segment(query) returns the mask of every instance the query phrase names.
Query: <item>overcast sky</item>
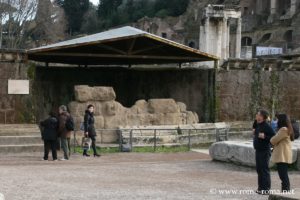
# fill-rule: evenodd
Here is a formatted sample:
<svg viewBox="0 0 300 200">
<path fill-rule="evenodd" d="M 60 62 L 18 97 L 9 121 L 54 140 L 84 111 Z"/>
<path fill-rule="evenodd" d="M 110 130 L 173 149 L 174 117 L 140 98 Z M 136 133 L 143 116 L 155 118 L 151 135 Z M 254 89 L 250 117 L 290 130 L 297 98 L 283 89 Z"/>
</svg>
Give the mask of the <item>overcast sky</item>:
<svg viewBox="0 0 300 200">
<path fill-rule="evenodd" d="M 98 5 L 99 1 L 100 0 L 90 0 L 90 3 L 91 1 L 94 5 Z"/>
</svg>

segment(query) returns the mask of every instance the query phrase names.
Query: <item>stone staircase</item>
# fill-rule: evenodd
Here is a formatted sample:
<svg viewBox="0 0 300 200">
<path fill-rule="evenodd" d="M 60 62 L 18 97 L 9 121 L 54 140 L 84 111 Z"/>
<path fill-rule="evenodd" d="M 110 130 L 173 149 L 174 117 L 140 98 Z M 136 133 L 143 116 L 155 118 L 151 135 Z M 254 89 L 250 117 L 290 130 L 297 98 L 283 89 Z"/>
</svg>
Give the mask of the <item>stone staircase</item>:
<svg viewBox="0 0 300 200">
<path fill-rule="evenodd" d="M 4 124 L 0 124 L 0 154 L 22 153 L 41 152 L 43 151 L 43 145 L 42 143 L 40 131 L 37 125 L 31 124 L 8 124 L 10 125 Z"/>
</svg>

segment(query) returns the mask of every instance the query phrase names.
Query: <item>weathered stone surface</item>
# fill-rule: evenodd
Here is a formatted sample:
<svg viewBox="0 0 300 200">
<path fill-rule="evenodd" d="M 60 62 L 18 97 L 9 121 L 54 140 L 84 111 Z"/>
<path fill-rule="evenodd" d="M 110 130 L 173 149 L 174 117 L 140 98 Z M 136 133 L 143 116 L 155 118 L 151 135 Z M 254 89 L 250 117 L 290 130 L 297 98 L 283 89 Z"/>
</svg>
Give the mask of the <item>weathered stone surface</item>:
<svg viewBox="0 0 300 200">
<path fill-rule="evenodd" d="M 129 108 L 122 107 L 124 106 L 119 103 L 120 102 L 112 101 L 106 101 L 108 102 L 103 102 L 102 107 L 102 114 L 105 116 L 111 116 L 120 115 L 124 116 L 128 109 Z"/>
<path fill-rule="evenodd" d="M 189 111 L 187 111 L 186 114 L 186 122 L 187 124 L 191 124 L 198 123 L 199 121 L 197 113 Z"/>
<path fill-rule="evenodd" d="M 68 106 L 70 113 L 72 113 L 73 116 L 82 116 L 84 115 L 88 105 L 94 105 L 94 115 L 97 116 L 102 115 L 104 104 L 101 102 L 89 101 L 91 102 L 79 102 L 73 101 L 68 104 Z"/>
<path fill-rule="evenodd" d="M 108 129 L 113 128 L 115 129 L 121 126 L 125 126 L 127 123 L 127 118 L 125 116 L 119 115 L 117 116 L 108 116 L 104 118 L 104 128 Z"/>
<path fill-rule="evenodd" d="M 246 141 L 222 141 L 224 142 L 219 142 L 212 144 L 209 150 L 210 155 L 212 159 L 220 161 L 231 162 L 241 165 L 254 167 L 256 165 L 255 160 L 255 151 L 253 147 L 252 141 L 244 142 Z M 293 143 L 293 163 L 296 162 L 297 158 L 297 148 L 299 148 L 299 141 Z M 270 163 L 271 167 L 275 163 Z"/>
<path fill-rule="evenodd" d="M 147 113 L 143 114 L 128 114 L 127 117 L 127 126 L 134 126 L 141 125 L 145 126 L 153 124 L 154 117 L 153 114 Z"/>
<path fill-rule="evenodd" d="M 97 129 L 101 129 L 105 128 L 105 121 L 103 116 L 97 116 L 93 117 L 95 118 L 95 128 Z"/>
<path fill-rule="evenodd" d="M 183 102 L 176 103 L 174 99 L 150 99 L 148 102 L 144 100 L 138 100 L 131 108 L 127 108 L 118 102 L 114 101 L 115 94 L 112 88 L 104 87 L 96 87 L 94 88 L 80 85 L 75 87 L 76 101 L 70 102 L 68 106 L 71 113 L 75 120 L 77 130 L 80 130 L 80 124 L 83 120 L 86 108 L 90 104 L 94 105 L 95 109 L 95 125 L 96 129 L 117 129 L 118 127 L 131 126 L 171 125 L 176 125 L 178 126 L 182 124 L 193 123 L 198 123 L 198 117 L 196 113 L 190 111 L 186 111 L 186 106 Z M 116 142 L 116 131 L 101 131 L 106 134 L 101 136 L 104 142 Z M 98 97 L 93 96 L 93 94 L 98 92 Z M 105 94 L 101 94 L 102 91 Z"/>
<path fill-rule="evenodd" d="M 116 131 L 112 131 L 108 130 L 110 131 L 103 131 L 100 133 L 96 135 L 101 135 L 101 142 L 104 143 L 115 143 L 118 139 L 118 135 Z"/>
<path fill-rule="evenodd" d="M 174 99 L 152 99 L 148 100 L 148 108 L 150 113 L 178 113 L 180 112 L 180 108 L 179 107 L 176 103 Z"/>
<path fill-rule="evenodd" d="M 90 87 L 86 85 L 77 85 L 79 86 L 75 86 L 75 97 L 76 101 L 82 102 L 93 101 L 108 101 L 115 100 L 116 96 L 116 95 L 112 87 Z"/>
<path fill-rule="evenodd" d="M 181 102 L 177 102 L 177 104 L 180 110 L 180 112 L 184 112 L 187 111 L 187 107 L 186 104 L 185 104 Z"/>
<path fill-rule="evenodd" d="M 143 114 L 148 113 L 148 102 L 144 100 L 138 100 L 137 102 L 136 100 L 135 106 L 134 104 L 131 108 L 131 112 L 134 114 Z"/>
<path fill-rule="evenodd" d="M 177 125 L 182 124 L 182 120 L 183 120 L 181 116 L 182 116 L 181 113 L 160 113 L 158 114 L 154 114 L 153 117 L 153 125 Z"/>
</svg>

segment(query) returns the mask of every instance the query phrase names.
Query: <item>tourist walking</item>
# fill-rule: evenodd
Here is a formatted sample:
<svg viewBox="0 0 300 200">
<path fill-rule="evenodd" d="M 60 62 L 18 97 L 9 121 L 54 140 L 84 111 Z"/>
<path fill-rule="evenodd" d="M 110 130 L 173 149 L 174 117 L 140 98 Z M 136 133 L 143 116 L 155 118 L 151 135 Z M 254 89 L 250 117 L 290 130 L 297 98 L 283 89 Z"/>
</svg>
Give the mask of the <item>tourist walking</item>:
<svg viewBox="0 0 300 200">
<path fill-rule="evenodd" d="M 92 105 L 88 105 L 86 112 L 85 110 L 84 123 L 84 135 L 85 137 L 89 137 L 92 141 L 92 148 L 94 153 L 94 157 L 99 157 L 101 156 L 97 153 L 96 144 L 96 132 L 94 124 L 95 124 L 94 111 L 94 106 Z M 83 155 L 89 157 L 90 155 L 86 152 L 89 150 L 85 149 L 84 148 Z"/>
<path fill-rule="evenodd" d="M 57 161 L 57 148 L 56 143 L 57 145 L 58 129 L 58 118 L 57 120 L 56 115 L 54 112 L 50 112 L 49 114 L 49 118 L 39 123 L 42 128 L 42 138 L 44 142 L 44 155 L 43 160 L 48 161 L 48 156 L 51 148 L 53 161 Z"/>
<path fill-rule="evenodd" d="M 256 169 L 258 176 L 258 187 L 256 192 L 259 194 L 268 194 L 271 187 L 271 180 L 270 175 L 269 164 L 271 153 L 271 149 L 270 140 L 275 134 L 274 130 L 271 127 L 267 122 L 268 117 L 269 115 L 267 111 L 265 110 L 261 110 L 257 113 L 256 118 L 257 123 L 255 127 L 253 143 L 255 151 L 256 165 Z"/>
<path fill-rule="evenodd" d="M 61 145 L 64 153 L 64 157 L 61 159 L 60 159 L 61 161 L 68 160 L 69 160 L 71 151 L 70 143 L 70 139 L 72 134 L 72 128 L 68 128 L 68 123 L 69 125 L 72 121 L 71 115 L 67 112 L 67 108 L 65 105 L 61 105 L 59 108 L 59 136 L 61 141 Z"/>
<path fill-rule="evenodd" d="M 286 114 L 280 114 L 277 116 L 278 120 L 278 130 L 277 134 L 273 137 L 272 137 L 270 141 L 273 146 L 274 144 L 274 147 L 272 155 L 272 163 L 276 163 L 278 171 L 279 176 L 281 180 L 281 188 L 282 192 L 288 192 L 290 189 L 290 183 L 288 173 L 288 164 L 292 164 L 292 145 L 291 141 L 295 140 L 293 134 L 294 136 L 293 128 L 291 122 L 289 118 Z"/>
</svg>

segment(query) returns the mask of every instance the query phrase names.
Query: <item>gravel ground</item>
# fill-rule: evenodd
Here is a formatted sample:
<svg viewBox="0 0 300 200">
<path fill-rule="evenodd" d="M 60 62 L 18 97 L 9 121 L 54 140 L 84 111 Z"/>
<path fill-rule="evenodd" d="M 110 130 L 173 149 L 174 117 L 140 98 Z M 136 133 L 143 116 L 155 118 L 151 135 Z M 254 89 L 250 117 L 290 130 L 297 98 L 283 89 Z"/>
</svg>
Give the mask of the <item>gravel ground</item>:
<svg viewBox="0 0 300 200">
<path fill-rule="evenodd" d="M 6 156 L 0 155 L 0 192 L 4 194 L 6 200 L 55 200 L 110 199 L 161 199 L 165 200 L 202 199 L 214 200 L 219 199 L 248 199 L 265 200 L 269 197 L 246 193 L 256 188 L 256 174 L 253 168 L 240 167 L 230 164 L 216 162 L 212 162 L 206 154 L 192 152 L 184 153 L 154 154 L 150 153 L 146 154 L 137 153 L 123 154 L 110 154 L 104 155 L 100 158 L 84 158 L 79 155 L 73 155 L 71 161 L 61 161 L 57 162 L 49 161 L 40 161 L 40 155 L 12 155 Z M 291 172 L 290 175 L 292 186 L 298 186 L 300 191 L 300 176 L 299 172 Z M 275 170 L 272 174 L 273 189 L 280 189 L 280 183 Z M 221 194 L 225 190 L 241 190 L 242 195 L 238 194 Z"/>
</svg>

